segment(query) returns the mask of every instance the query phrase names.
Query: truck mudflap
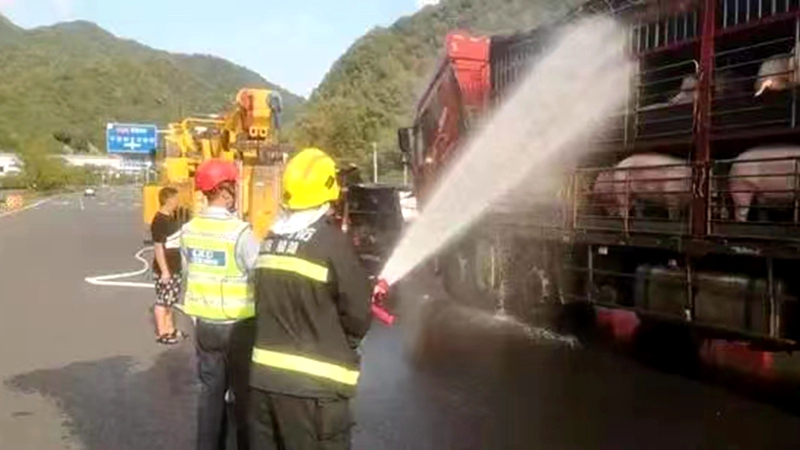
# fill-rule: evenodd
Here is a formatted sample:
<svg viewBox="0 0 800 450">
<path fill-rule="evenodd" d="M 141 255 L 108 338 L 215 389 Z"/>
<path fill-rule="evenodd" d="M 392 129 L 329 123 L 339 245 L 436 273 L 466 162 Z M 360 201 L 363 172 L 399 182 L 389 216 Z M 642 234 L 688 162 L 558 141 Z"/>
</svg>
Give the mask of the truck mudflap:
<svg viewBox="0 0 800 450">
<path fill-rule="evenodd" d="M 699 352 L 700 358 L 703 363 L 711 367 L 729 370 L 767 380 L 775 380 L 778 376 L 775 369 L 775 354 L 771 352 L 755 349 L 748 343 L 742 342 L 734 342 L 722 340 L 707 340 L 701 344 Z"/>
<path fill-rule="evenodd" d="M 732 373 L 766 382 L 797 382 L 800 378 L 800 356 L 795 353 L 771 351 L 756 347 L 750 342 L 708 338 L 696 340 L 696 353 L 700 364 L 708 370 Z M 596 323 L 599 329 L 616 344 L 631 349 L 635 348 L 643 330 L 643 320 L 635 311 L 596 307 Z M 662 355 L 648 355 L 657 359 Z"/>
<path fill-rule="evenodd" d="M 634 312 L 626 310 L 617 310 L 599 307 L 596 310 L 596 315 L 597 325 L 611 336 L 616 341 L 625 344 L 631 344 L 641 323 L 637 314 Z"/>
</svg>

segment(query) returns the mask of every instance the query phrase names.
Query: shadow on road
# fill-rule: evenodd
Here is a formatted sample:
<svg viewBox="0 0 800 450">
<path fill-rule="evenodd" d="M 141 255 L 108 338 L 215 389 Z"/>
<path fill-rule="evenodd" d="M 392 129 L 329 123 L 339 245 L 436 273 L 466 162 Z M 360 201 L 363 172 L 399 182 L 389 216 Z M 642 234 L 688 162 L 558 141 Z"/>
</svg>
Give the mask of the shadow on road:
<svg viewBox="0 0 800 450">
<path fill-rule="evenodd" d="M 800 438 L 795 431 L 800 424 L 800 418 L 763 403 L 755 402 L 736 396 L 723 389 L 658 371 L 595 346 L 571 347 L 559 341 L 535 339 L 514 324 L 493 320 L 481 314 L 474 314 L 442 298 L 405 316 L 405 324 L 391 329 L 376 326 L 366 342 L 358 411 L 360 423 L 355 442 L 358 449 L 515 449 L 646 448 L 662 449 L 691 448 L 799 448 Z M 388 363 L 386 353 L 397 355 L 405 351 L 407 358 Z M 417 302 L 421 304 L 422 292 L 411 292 Z"/>
<path fill-rule="evenodd" d="M 363 344 L 362 374 L 355 406 L 357 423 L 353 446 L 354 450 L 531 449 L 609 449 L 800 448 L 800 418 L 766 404 L 750 401 L 719 388 L 658 371 L 592 346 L 574 348 L 557 341 L 531 339 L 531 334 L 516 325 L 475 314 L 442 299 L 403 317 L 401 325 L 390 329 L 375 323 Z M 64 413 L 67 428 L 88 450 L 189 449 L 193 448 L 196 385 L 192 345 L 188 342 L 159 355 L 150 367 L 138 367 L 132 357 L 116 357 L 19 375 L 5 382 L 13 389 L 52 398 Z M 405 292 L 421 306 L 425 292 Z"/>
<path fill-rule="evenodd" d="M 189 449 L 193 447 L 195 422 L 194 371 L 190 347 L 187 343 L 178 348 L 160 354 L 151 366 L 143 370 L 135 364 L 133 358 L 123 356 L 88 362 L 74 363 L 60 369 L 37 371 L 13 377 L 5 382 L 8 387 L 27 393 L 37 393 L 55 401 L 65 416 L 65 425 L 75 439 L 91 450 Z"/>
</svg>

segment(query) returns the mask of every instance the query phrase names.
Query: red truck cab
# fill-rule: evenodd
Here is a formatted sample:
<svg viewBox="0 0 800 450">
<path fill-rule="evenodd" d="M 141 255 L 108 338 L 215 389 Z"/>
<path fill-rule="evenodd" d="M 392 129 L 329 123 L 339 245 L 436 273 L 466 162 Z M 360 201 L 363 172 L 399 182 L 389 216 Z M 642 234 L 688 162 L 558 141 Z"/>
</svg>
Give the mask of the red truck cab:
<svg viewBox="0 0 800 450">
<path fill-rule="evenodd" d="M 422 204 L 429 189 L 429 185 L 454 154 L 460 139 L 465 133 L 469 116 L 482 111 L 486 106 L 490 91 L 489 56 L 490 38 L 481 36 L 472 36 L 468 31 L 458 30 L 447 34 L 444 54 L 439 60 L 434 73 L 416 107 L 417 114 L 414 120 L 416 127 L 400 130 L 401 149 L 409 156 L 417 199 Z"/>
</svg>

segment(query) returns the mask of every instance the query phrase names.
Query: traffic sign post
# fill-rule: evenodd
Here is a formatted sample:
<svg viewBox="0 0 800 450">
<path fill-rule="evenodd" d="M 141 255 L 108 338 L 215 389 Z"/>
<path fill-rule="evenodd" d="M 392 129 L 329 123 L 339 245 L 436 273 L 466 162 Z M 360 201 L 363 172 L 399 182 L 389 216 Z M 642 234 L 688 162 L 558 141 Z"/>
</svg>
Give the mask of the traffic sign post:
<svg viewBox="0 0 800 450">
<path fill-rule="evenodd" d="M 108 123 L 106 131 L 106 145 L 107 153 L 112 154 L 148 154 L 158 147 L 158 139 L 157 126 L 148 124 L 124 124 Z"/>
</svg>

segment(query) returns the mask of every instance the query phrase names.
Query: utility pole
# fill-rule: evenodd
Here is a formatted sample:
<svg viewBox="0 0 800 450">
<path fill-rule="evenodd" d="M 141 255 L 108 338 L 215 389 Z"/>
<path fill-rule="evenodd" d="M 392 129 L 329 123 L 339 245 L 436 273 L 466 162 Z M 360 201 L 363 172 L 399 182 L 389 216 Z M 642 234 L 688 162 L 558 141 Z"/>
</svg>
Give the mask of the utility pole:
<svg viewBox="0 0 800 450">
<path fill-rule="evenodd" d="M 377 143 L 373 141 L 373 182 L 377 184 L 378 182 L 378 169 L 377 148 Z"/>
</svg>

